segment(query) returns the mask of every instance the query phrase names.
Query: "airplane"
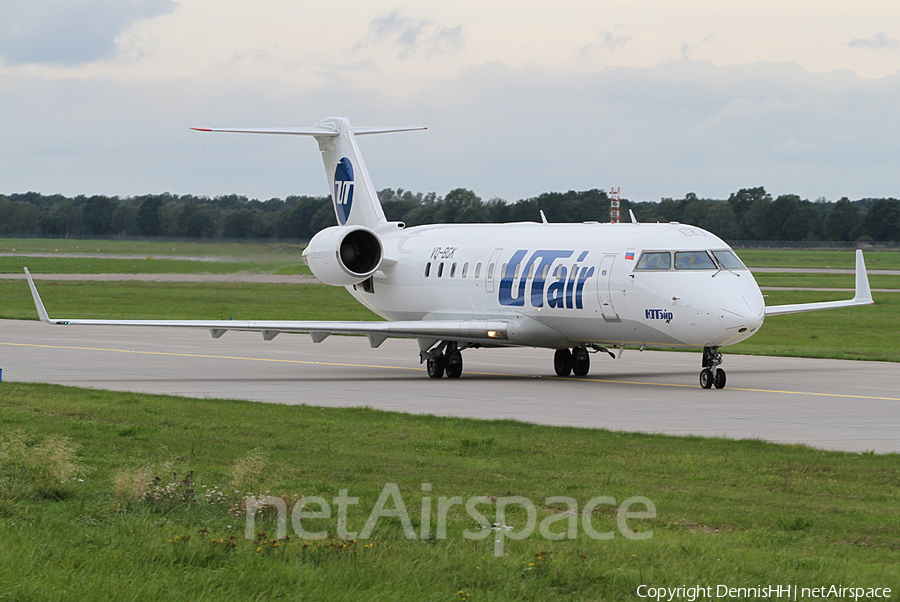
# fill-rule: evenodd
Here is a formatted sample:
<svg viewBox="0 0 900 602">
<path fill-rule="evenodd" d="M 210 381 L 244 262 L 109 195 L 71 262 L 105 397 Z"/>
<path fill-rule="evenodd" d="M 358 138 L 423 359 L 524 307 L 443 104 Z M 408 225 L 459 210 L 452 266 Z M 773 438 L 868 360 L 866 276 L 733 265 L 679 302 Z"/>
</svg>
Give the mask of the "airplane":
<svg viewBox="0 0 900 602">
<path fill-rule="evenodd" d="M 758 332 L 767 316 L 873 304 L 862 251 L 856 251 L 855 295 L 850 300 L 768 306 L 752 274 L 726 242 L 704 229 L 681 223 L 638 223 L 631 213 L 631 223 L 549 223 L 541 211 L 541 222 L 490 224 L 439 224 L 410 227 L 386 219 L 357 143 L 357 136 L 427 129 L 423 127 L 353 127 L 346 118 L 325 118 L 311 128 L 263 129 L 191 128 L 199 131 L 310 136 L 317 141 L 323 159 L 338 225 L 321 230 L 310 241 L 302 256 L 314 275 L 325 284 L 345 287 L 357 300 L 385 321 L 100 320 L 49 318 L 27 267 L 25 271 L 40 320 L 55 325 L 186 327 L 208 329 L 214 339 L 229 331 L 259 331 L 267 342 L 281 333 L 308 333 L 316 344 L 333 334 L 363 334 L 374 349 L 390 337 L 415 338 L 429 378 L 459 378 L 463 372 L 462 351 L 475 348 L 532 347 L 554 350 L 553 369 L 559 377 L 588 375 L 593 352 L 620 358 L 625 347 L 703 348 L 699 382 L 703 389 L 726 387 L 720 348 L 740 342 Z"/>
</svg>

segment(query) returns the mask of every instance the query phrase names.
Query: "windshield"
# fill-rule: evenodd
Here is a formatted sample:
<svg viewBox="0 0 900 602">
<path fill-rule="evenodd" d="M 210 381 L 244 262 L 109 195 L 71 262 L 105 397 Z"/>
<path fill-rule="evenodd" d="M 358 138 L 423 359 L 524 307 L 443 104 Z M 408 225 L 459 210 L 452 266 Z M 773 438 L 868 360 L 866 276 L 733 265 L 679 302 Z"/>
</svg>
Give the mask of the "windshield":
<svg viewBox="0 0 900 602">
<path fill-rule="evenodd" d="M 731 250 L 719 250 L 717 251 L 713 251 L 713 254 L 721 266 L 725 269 L 746 269 L 746 268 L 737 256 Z"/>
<path fill-rule="evenodd" d="M 668 270 L 671 266 L 671 257 L 668 251 L 663 251 L 661 252 L 644 252 L 641 256 L 635 268 L 637 270 Z"/>
<path fill-rule="evenodd" d="M 683 251 L 675 253 L 675 270 L 717 269 L 717 267 L 709 255 L 704 251 Z"/>
</svg>

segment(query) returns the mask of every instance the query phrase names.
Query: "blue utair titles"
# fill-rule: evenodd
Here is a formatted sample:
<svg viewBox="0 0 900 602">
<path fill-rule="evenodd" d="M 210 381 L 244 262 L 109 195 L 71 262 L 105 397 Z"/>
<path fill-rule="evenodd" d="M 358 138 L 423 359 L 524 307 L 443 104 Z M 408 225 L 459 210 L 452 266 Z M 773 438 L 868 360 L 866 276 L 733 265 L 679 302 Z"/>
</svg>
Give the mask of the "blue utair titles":
<svg viewBox="0 0 900 602">
<path fill-rule="evenodd" d="M 563 309 L 583 309 L 583 291 L 585 282 L 595 271 L 595 267 L 585 267 L 579 268 L 577 264 L 583 262 L 588 255 L 588 251 L 584 251 L 577 257 L 577 262 L 572 268 L 569 274 L 565 265 L 559 265 L 559 270 L 548 286 L 544 274 L 551 274 L 553 263 L 573 256 L 574 250 L 536 250 L 522 267 L 518 285 L 514 290 L 514 281 L 520 266 L 529 251 L 523 249 L 515 252 L 508 263 L 499 286 L 499 303 L 504 306 L 521 307 L 525 305 L 529 271 L 534 267 L 533 277 L 528 297 L 532 307 L 542 308 L 546 300 L 547 307 Z"/>
</svg>

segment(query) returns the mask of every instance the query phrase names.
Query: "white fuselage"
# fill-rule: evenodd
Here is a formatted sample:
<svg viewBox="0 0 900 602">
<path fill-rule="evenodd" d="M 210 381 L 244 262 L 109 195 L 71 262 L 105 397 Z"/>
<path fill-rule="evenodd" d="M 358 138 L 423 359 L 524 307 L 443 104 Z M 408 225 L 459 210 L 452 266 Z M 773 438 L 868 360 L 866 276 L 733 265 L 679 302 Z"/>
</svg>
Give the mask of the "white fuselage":
<svg viewBox="0 0 900 602">
<path fill-rule="evenodd" d="M 502 319 L 511 321 L 508 344 L 559 348 L 588 343 L 608 345 L 649 345 L 673 347 L 714 347 L 736 343 L 756 333 L 766 315 L 762 294 L 748 269 L 674 269 L 635 270 L 642 251 L 680 252 L 730 250 L 727 244 L 716 236 L 697 227 L 680 224 L 566 224 L 516 223 L 512 224 L 419 226 L 380 233 L 385 258 L 366 292 L 361 284 L 346 287 L 360 302 L 389 320 L 467 320 Z"/>
</svg>

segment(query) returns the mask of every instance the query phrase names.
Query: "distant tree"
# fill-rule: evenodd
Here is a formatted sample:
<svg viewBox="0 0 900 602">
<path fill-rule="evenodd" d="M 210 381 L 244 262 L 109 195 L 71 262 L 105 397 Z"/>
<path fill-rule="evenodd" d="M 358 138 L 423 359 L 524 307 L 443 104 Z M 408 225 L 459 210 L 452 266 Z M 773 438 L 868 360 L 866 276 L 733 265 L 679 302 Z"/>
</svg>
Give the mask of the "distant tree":
<svg viewBox="0 0 900 602">
<path fill-rule="evenodd" d="M 878 199 L 873 202 L 869 209 L 864 221 L 864 233 L 877 241 L 895 241 L 900 239 L 900 201 L 893 199 Z"/>
<path fill-rule="evenodd" d="M 217 208 L 205 203 L 187 203 L 178 218 L 179 227 L 183 235 L 192 238 L 210 238 L 215 236 L 217 231 L 217 222 L 220 212 Z"/>
<path fill-rule="evenodd" d="M 140 204 L 137 215 L 136 224 L 138 232 L 146 236 L 156 236 L 160 234 L 161 226 L 161 208 L 163 204 L 162 198 L 155 196 L 145 198 Z"/>
<path fill-rule="evenodd" d="M 257 222 L 257 213 L 246 208 L 233 210 L 225 214 L 222 225 L 223 227 L 223 236 L 226 238 L 248 238 L 254 236 Z"/>
<path fill-rule="evenodd" d="M 436 223 L 474 223 L 486 221 L 487 215 L 481 200 L 473 191 L 461 188 L 457 188 L 449 192 L 443 200 L 435 216 Z"/>
<path fill-rule="evenodd" d="M 37 231 L 40 215 L 40 211 L 37 207 L 30 203 L 21 201 L 12 201 L 5 197 L 0 197 L 0 233 L 14 235 L 31 234 Z"/>
<path fill-rule="evenodd" d="M 726 202 L 712 202 L 709 207 L 705 222 L 704 227 L 721 238 L 728 240 L 734 239 L 737 228 L 733 207 Z"/>
<path fill-rule="evenodd" d="M 111 198 L 104 196 L 92 196 L 83 206 L 82 210 L 85 223 L 91 234 L 98 235 L 107 235 L 112 233 L 112 215 L 119 203 L 118 199 Z"/>
<path fill-rule="evenodd" d="M 44 235 L 68 238 L 85 234 L 83 216 L 82 211 L 67 199 L 53 204 L 40 219 L 38 226 L 40 233 Z"/>
<path fill-rule="evenodd" d="M 850 235 L 859 222 L 859 213 L 858 208 L 845 197 L 844 197 L 829 207 L 826 212 L 823 224 L 823 236 L 825 240 L 832 241 L 847 241 L 851 240 Z"/>
<path fill-rule="evenodd" d="M 767 204 L 771 201 L 771 197 L 766 191 L 764 187 L 741 189 L 729 196 L 728 203 L 732 210 L 735 218 L 733 237 L 737 239 L 756 239 L 754 217 L 763 218 L 760 214 L 764 211 Z M 750 211 L 755 207 L 754 214 Z"/>
<path fill-rule="evenodd" d="M 122 236 L 133 235 L 137 233 L 137 220 L 139 208 L 134 203 L 126 201 L 121 201 L 113 212 L 111 219 L 111 230 L 116 234 Z"/>
</svg>

